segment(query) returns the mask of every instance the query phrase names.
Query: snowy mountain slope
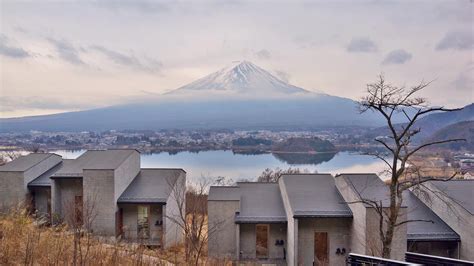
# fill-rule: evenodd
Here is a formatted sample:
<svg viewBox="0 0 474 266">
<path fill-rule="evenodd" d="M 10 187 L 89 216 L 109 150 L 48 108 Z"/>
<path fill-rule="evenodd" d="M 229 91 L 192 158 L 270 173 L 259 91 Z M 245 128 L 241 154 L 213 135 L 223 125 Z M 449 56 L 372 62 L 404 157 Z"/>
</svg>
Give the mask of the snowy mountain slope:
<svg viewBox="0 0 474 266">
<path fill-rule="evenodd" d="M 202 95 L 207 97 L 211 96 L 227 96 L 225 95 L 237 96 L 261 97 L 307 95 L 311 92 L 302 88 L 294 86 L 283 81 L 274 76 L 265 70 L 248 61 L 242 61 L 237 64 L 235 64 L 208 75 L 189 84 L 181 87 L 166 94 L 174 96 L 189 96 L 198 97 Z"/>
</svg>

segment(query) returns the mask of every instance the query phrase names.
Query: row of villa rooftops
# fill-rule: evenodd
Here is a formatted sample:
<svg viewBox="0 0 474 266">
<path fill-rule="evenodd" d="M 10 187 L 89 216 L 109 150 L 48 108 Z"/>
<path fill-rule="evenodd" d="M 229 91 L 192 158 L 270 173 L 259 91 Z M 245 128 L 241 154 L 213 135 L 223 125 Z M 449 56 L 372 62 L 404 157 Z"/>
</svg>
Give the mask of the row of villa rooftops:
<svg viewBox="0 0 474 266">
<path fill-rule="evenodd" d="M 238 201 L 240 206 L 239 211 L 235 216 L 235 223 L 285 223 L 289 214 L 294 218 L 313 217 L 328 217 L 350 219 L 354 216 L 349 207 L 350 202 L 346 202 L 342 196 L 341 185 L 337 185 L 339 181 L 343 181 L 359 200 L 366 199 L 381 202 L 384 207 L 388 207 L 389 199 L 388 186 L 375 174 L 339 174 L 334 177 L 330 174 L 283 174 L 277 183 L 247 182 L 239 182 L 234 186 L 210 186 L 208 201 Z M 27 172 L 31 169 L 36 167 L 46 160 L 54 158 L 57 164 L 50 166 L 28 182 L 27 187 L 51 187 L 51 179 L 82 178 L 85 170 L 116 170 L 130 156 L 140 154 L 136 149 L 111 149 L 109 150 L 88 150 L 76 159 L 64 159 L 59 155 L 52 153 L 33 153 L 19 158 L 0 167 L 0 172 Z M 117 200 L 117 203 L 165 203 L 171 192 L 171 184 L 175 183 L 180 174 L 185 173 L 183 169 L 157 168 L 140 168 L 138 163 L 136 175 Z M 408 220 L 428 220 L 433 222 L 416 222 L 408 223 L 408 240 L 427 240 L 434 239 L 459 240 L 459 235 L 455 232 L 411 191 L 404 191 L 402 207 L 407 208 Z M 435 186 L 470 213 L 474 215 L 474 180 L 452 180 L 447 182 L 439 181 L 429 181 Z"/>
<path fill-rule="evenodd" d="M 330 174 L 283 174 L 277 183 L 253 182 L 239 182 L 234 186 L 210 186 L 208 201 L 238 201 L 240 207 L 235 216 L 235 223 L 282 223 L 287 222 L 287 214 L 295 218 L 343 218 L 350 219 L 354 216 L 349 206 L 350 202 L 346 202 L 341 195 L 340 188 L 335 182 L 342 178 L 357 197 L 356 201 L 369 200 L 381 203 L 383 207 L 389 207 L 389 193 L 388 186 L 375 174 L 339 174 L 334 177 Z M 460 241 L 459 235 L 451 228 L 427 206 L 411 191 L 406 190 L 403 195 L 403 208 L 407 208 L 407 220 L 422 220 L 431 222 L 411 222 L 407 224 L 407 239 L 414 241 L 437 240 Z M 448 181 L 429 181 L 434 185 L 453 199 L 472 214 L 474 213 L 474 204 L 472 200 L 474 191 L 474 180 L 452 180 Z M 286 199 L 288 204 L 283 204 Z M 371 207 L 367 203 L 365 207 Z"/>
<path fill-rule="evenodd" d="M 110 149 L 108 150 L 88 150 L 75 159 L 63 159 L 60 155 L 53 153 L 32 153 L 18 158 L 4 165 L 0 166 L 0 172 L 27 172 L 31 169 L 52 157 L 56 157 L 58 163 L 45 171 L 26 184 L 29 188 L 38 187 L 51 187 L 51 179 L 68 179 L 70 178 L 79 179 L 83 177 L 84 170 L 115 170 L 122 165 L 125 160 L 134 154 L 138 154 L 140 151 L 133 149 Z M 130 184 L 118 199 L 116 203 L 165 203 L 171 192 L 171 188 L 181 174 L 186 172 L 182 169 L 178 168 L 140 168 Z"/>
</svg>

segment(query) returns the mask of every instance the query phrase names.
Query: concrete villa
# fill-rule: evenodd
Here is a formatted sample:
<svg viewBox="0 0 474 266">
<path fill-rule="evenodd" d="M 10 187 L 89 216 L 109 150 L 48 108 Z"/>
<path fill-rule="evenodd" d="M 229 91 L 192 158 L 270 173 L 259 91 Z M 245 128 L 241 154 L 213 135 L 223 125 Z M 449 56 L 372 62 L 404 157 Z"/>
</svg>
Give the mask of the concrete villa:
<svg viewBox="0 0 474 266">
<path fill-rule="evenodd" d="M 48 153 L 33 153 L 19 158 L 0 167 L 0 206 L 3 211 L 22 203 L 30 203 L 37 215 L 56 221 L 64 221 L 70 224 L 78 224 L 86 226 L 97 235 L 112 237 L 119 237 L 124 240 L 165 247 L 170 246 L 183 240 L 183 233 L 170 217 L 178 214 L 178 204 L 173 196 L 175 191 L 184 191 L 185 187 L 186 173 L 181 169 L 146 169 L 140 168 L 140 155 L 138 151 L 131 149 L 127 150 L 93 150 L 87 151 L 76 159 L 62 159 L 59 155 Z"/>
<path fill-rule="evenodd" d="M 211 187 L 208 200 L 209 218 L 209 226 L 219 225 L 221 229 L 209 237 L 209 256 L 230 258 L 235 260 L 294 265 L 344 265 L 349 252 L 377 256 L 381 254 L 378 243 L 378 219 L 373 208 L 363 203 L 360 199 L 371 199 L 382 203 L 383 208 L 387 207 L 388 188 L 376 174 L 342 174 L 334 177 L 329 174 L 297 174 L 295 175 L 282 175 L 278 183 L 257 183 L 245 182 L 232 186 Z M 446 182 L 431 182 L 427 185 L 436 187 L 449 186 L 445 191 L 456 195 L 451 203 L 456 211 L 456 216 L 446 213 L 446 208 L 438 202 L 436 207 L 432 207 L 421 197 L 410 191 L 405 192 L 400 220 L 426 220 L 421 222 L 410 222 L 397 227 L 392 245 L 392 258 L 403 260 L 406 251 L 416 252 L 447 257 L 473 260 L 474 235 L 472 194 L 474 190 L 474 182 L 453 180 Z"/>
<path fill-rule="evenodd" d="M 282 175 L 277 183 L 239 182 L 234 186 L 210 186 L 208 198 L 208 230 L 212 230 L 208 242 L 208 256 L 216 258 L 227 258 L 242 262 L 271 263 L 281 265 L 345 265 L 349 253 L 380 257 L 379 218 L 373 206 L 367 205 L 365 200 L 379 201 L 384 209 L 389 207 L 387 186 L 376 174 L 341 174 L 334 176 L 327 174 L 293 174 Z M 64 222 L 85 227 L 98 235 L 167 248 L 184 240 L 183 231 L 173 221 L 180 211 L 177 195 L 185 195 L 186 173 L 181 169 L 140 169 L 140 153 L 132 149 L 111 150 L 88 150 L 76 159 L 64 159 L 58 155 L 50 153 L 33 153 L 19 158 L 0 167 L 0 210 L 4 211 L 25 202 L 38 217 L 54 222 Z M 424 188 L 405 192 L 399 221 L 417 221 L 403 223 L 395 229 L 391 258 L 403 261 L 406 251 L 474 261 L 474 180 L 452 180 L 447 182 L 435 181 L 426 182 Z"/>
</svg>

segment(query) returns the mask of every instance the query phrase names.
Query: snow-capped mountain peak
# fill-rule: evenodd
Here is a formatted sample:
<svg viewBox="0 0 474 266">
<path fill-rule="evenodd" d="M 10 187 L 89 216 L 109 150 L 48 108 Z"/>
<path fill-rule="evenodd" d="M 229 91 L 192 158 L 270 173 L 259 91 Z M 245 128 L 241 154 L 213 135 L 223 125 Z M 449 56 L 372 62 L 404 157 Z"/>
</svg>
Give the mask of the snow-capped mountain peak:
<svg viewBox="0 0 474 266">
<path fill-rule="evenodd" d="M 274 96 L 282 96 L 306 94 L 311 92 L 287 83 L 279 79 L 267 71 L 248 61 L 240 61 L 220 70 L 179 88 L 168 93 L 168 95 L 182 95 L 197 96 L 201 95 L 206 97 L 216 95 L 248 96 L 252 97 L 259 96 L 269 97 Z"/>
</svg>

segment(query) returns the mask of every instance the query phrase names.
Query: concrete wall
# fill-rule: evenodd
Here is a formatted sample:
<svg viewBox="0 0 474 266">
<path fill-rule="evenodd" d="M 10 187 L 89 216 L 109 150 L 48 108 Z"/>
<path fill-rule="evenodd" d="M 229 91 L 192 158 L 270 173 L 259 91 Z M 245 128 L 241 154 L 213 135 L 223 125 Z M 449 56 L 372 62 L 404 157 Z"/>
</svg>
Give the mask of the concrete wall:
<svg viewBox="0 0 474 266">
<path fill-rule="evenodd" d="M 215 233 L 209 235 L 208 246 L 208 256 L 218 258 L 229 258 L 236 259 L 238 258 L 237 253 L 237 241 L 238 241 L 236 232 L 238 225 L 235 224 L 235 214 L 239 209 L 240 206 L 239 201 L 208 201 L 208 223 L 210 228 L 216 228 Z"/>
<path fill-rule="evenodd" d="M 27 192 L 24 188 L 24 181 L 23 172 L 0 172 L 0 211 L 5 212 L 9 210 L 9 209 L 18 205 L 25 202 L 26 198 Z"/>
<path fill-rule="evenodd" d="M 300 218 L 298 224 L 298 265 L 313 265 L 314 259 L 314 238 L 315 232 L 327 232 L 328 236 L 329 248 L 328 252 L 329 262 L 330 265 L 344 265 L 346 257 L 349 252 L 350 242 L 350 235 L 352 219 L 348 218 Z M 345 248 L 347 254 L 341 255 L 336 255 L 337 248 Z"/>
<path fill-rule="evenodd" d="M 178 178 L 171 193 L 167 200 L 165 208 L 164 231 L 165 229 L 164 243 L 164 247 L 167 248 L 182 242 L 184 241 L 184 232 L 182 227 L 171 219 L 170 218 L 176 217 L 180 217 L 180 212 L 184 213 L 186 208 L 185 203 L 181 202 L 184 198 L 177 195 L 185 195 L 186 191 L 186 176 L 183 171 Z M 180 210 L 180 205 L 184 209 Z"/>
<path fill-rule="evenodd" d="M 366 226 L 367 224 L 366 233 L 366 254 L 373 256 L 381 256 L 382 252 L 382 246 L 379 233 L 379 216 L 373 208 L 366 208 Z M 405 254 L 407 250 L 407 223 L 403 224 L 403 225 L 396 227 L 393 238 L 392 243 L 391 250 L 391 254 L 390 258 L 397 260 L 404 260 Z M 397 222 L 406 221 L 407 219 L 407 208 L 401 208 Z M 384 208 L 384 211 L 388 212 L 388 208 Z"/>
<path fill-rule="evenodd" d="M 67 222 L 74 217 L 75 196 L 82 196 L 82 180 L 77 178 L 75 179 L 70 179 L 52 179 L 52 208 L 53 218 L 56 219 L 63 220 Z"/>
<path fill-rule="evenodd" d="M 382 247 L 379 234 L 379 216 L 373 208 L 367 207 L 362 203 L 349 203 L 348 205 L 353 214 L 353 218 L 351 226 L 351 241 L 350 239 L 351 252 L 375 256 L 381 256 Z M 392 244 L 392 250 L 391 259 L 402 259 L 403 261 L 407 243 L 406 237 L 407 233 L 407 226 L 405 224 L 396 228 Z M 336 176 L 335 180 L 336 186 L 346 202 L 355 202 L 361 200 L 348 182 L 342 176 Z M 405 221 L 407 218 L 407 209 L 403 207 L 398 218 L 398 221 Z"/>
<path fill-rule="evenodd" d="M 286 253 L 287 251 L 286 261 L 288 266 L 292 266 L 297 265 L 298 243 L 297 237 L 298 235 L 298 219 L 293 218 L 293 214 L 286 189 L 283 183 L 282 178 L 279 181 L 279 186 L 287 218 L 287 235 L 285 243 Z"/>
<path fill-rule="evenodd" d="M 114 202 L 116 202 L 120 196 L 138 174 L 140 171 L 140 156 L 139 152 L 135 151 L 114 171 L 115 178 L 114 183 Z"/>
<path fill-rule="evenodd" d="M 447 224 L 461 237 L 460 249 L 460 259 L 474 261 L 474 215 L 470 213 L 452 199 L 446 196 L 443 192 L 439 191 L 436 187 L 429 183 L 425 183 L 426 189 L 423 188 L 423 194 L 415 193 L 421 201 L 425 203 L 429 207 Z M 436 193 L 431 192 L 436 190 Z M 462 182 L 461 180 L 456 182 Z"/>
<path fill-rule="evenodd" d="M 256 259 L 256 224 L 240 224 L 240 259 Z M 268 241 L 269 255 L 268 259 L 283 259 L 284 257 L 283 247 L 275 245 L 276 240 L 283 240 L 286 244 L 286 224 L 269 224 L 269 236 Z"/>
<path fill-rule="evenodd" d="M 93 219 L 90 230 L 97 234 L 107 236 L 115 236 L 115 217 L 117 208 L 116 205 L 114 186 L 114 170 L 95 170 L 83 169 L 83 188 L 84 194 L 83 198 L 84 204 L 84 210 L 89 210 L 88 212 Z"/>
<path fill-rule="evenodd" d="M 256 257 L 256 231 L 255 224 L 240 224 L 240 258 L 243 259 L 255 259 Z"/>
<path fill-rule="evenodd" d="M 5 211 L 22 203 L 27 203 L 29 191 L 27 187 L 28 183 L 32 181 L 56 165 L 61 162 L 61 157 L 57 155 L 53 155 L 51 156 L 23 172 L 19 171 L 0 172 L 0 211 Z"/>
<path fill-rule="evenodd" d="M 367 251 L 367 246 L 366 233 L 366 207 L 361 203 L 352 203 L 348 205 L 351 210 L 353 214 L 353 218 L 351 223 L 350 236 L 351 234 L 350 243 L 350 252 L 361 254 L 369 254 Z M 349 185 L 343 177 L 337 176 L 335 179 L 335 183 L 344 200 L 347 202 L 354 202 L 360 200 L 358 196 L 355 192 Z"/>
<path fill-rule="evenodd" d="M 139 204 L 122 204 L 118 207 L 123 209 L 123 238 L 129 240 L 137 240 L 138 236 L 138 231 L 137 222 L 138 216 L 137 209 Z M 152 204 L 147 206 L 150 206 L 150 240 L 154 243 L 161 243 L 163 236 L 163 225 L 156 224 L 157 221 L 163 221 L 163 205 Z"/>
<path fill-rule="evenodd" d="M 269 258 L 272 259 L 283 259 L 284 257 L 284 247 L 286 251 L 287 233 L 287 224 L 285 223 L 283 224 L 270 224 L 269 243 Z M 284 246 L 276 246 L 275 244 L 277 240 L 283 240 L 285 244 Z"/>
</svg>

